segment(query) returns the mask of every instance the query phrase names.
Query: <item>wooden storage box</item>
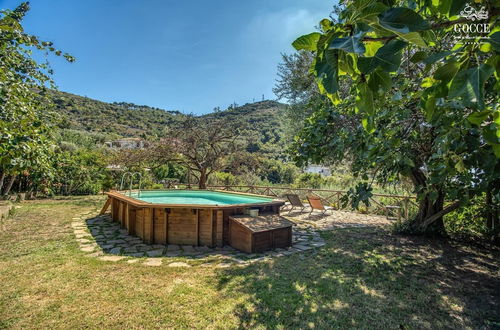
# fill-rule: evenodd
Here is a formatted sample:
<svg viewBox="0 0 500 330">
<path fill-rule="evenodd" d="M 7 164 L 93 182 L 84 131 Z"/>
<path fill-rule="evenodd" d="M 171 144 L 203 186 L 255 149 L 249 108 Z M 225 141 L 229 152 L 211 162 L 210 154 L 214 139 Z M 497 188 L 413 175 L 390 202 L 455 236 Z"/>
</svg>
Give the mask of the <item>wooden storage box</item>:
<svg viewBox="0 0 500 330">
<path fill-rule="evenodd" d="M 239 250 L 249 253 L 261 252 L 278 248 L 285 248 L 292 245 L 292 227 L 294 223 L 276 214 L 271 214 L 267 215 L 262 215 L 255 217 L 251 217 L 248 215 L 234 215 L 229 217 L 229 242 L 231 246 Z"/>
</svg>

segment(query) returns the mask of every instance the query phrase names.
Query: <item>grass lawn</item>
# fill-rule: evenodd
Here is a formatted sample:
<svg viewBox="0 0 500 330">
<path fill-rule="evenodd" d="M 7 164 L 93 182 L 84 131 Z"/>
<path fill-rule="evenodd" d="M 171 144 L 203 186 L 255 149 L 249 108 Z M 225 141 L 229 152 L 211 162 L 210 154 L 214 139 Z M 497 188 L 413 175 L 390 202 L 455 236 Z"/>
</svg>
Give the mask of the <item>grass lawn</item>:
<svg viewBox="0 0 500 330">
<path fill-rule="evenodd" d="M 347 328 L 496 328 L 500 327 L 500 252 L 464 246 L 449 242 L 391 235 L 385 227 L 345 228 L 323 233 L 327 245 L 317 251 L 277 258 L 270 262 L 260 262 L 242 267 L 223 268 L 195 266 L 188 268 L 171 268 L 165 260 L 161 267 L 148 267 L 140 263 L 130 264 L 125 261 L 108 262 L 85 256 L 79 249 L 70 225 L 72 215 L 94 210 L 102 205 L 103 197 L 77 197 L 23 202 L 10 219 L 0 223 L 0 328 L 118 328 L 131 327 L 154 328 Z"/>
</svg>

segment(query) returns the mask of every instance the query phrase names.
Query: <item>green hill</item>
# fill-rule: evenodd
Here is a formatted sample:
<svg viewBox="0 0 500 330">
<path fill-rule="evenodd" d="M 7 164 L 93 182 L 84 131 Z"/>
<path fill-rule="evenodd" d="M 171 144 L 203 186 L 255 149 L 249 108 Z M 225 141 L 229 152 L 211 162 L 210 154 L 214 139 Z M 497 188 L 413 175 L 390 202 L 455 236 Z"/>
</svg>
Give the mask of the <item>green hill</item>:
<svg viewBox="0 0 500 330">
<path fill-rule="evenodd" d="M 81 96 L 59 91 L 54 91 L 53 96 L 56 112 L 63 118 L 59 126 L 64 130 L 74 132 L 86 132 L 101 136 L 100 140 L 121 137 L 141 137 L 146 139 L 164 136 L 170 127 L 174 126 L 179 121 L 184 119 L 186 115 L 179 111 L 165 110 L 144 105 L 138 105 L 131 103 L 120 102 L 108 103 Z M 239 121 L 245 129 L 242 134 L 250 141 L 249 151 L 259 151 L 269 153 L 279 152 L 283 134 L 282 121 L 285 105 L 275 101 L 266 100 L 260 102 L 250 103 L 240 106 L 232 106 L 224 110 L 198 116 L 199 120 L 224 118 L 233 121 Z"/>
<path fill-rule="evenodd" d="M 53 100 L 56 106 L 56 110 L 62 117 L 61 128 L 85 131 L 90 132 L 111 134 L 126 137 L 145 137 L 143 138 L 162 135 L 165 127 L 173 124 L 184 115 L 177 111 L 166 111 L 161 109 L 127 103 L 108 103 L 64 92 L 54 92 Z"/>
</svg>

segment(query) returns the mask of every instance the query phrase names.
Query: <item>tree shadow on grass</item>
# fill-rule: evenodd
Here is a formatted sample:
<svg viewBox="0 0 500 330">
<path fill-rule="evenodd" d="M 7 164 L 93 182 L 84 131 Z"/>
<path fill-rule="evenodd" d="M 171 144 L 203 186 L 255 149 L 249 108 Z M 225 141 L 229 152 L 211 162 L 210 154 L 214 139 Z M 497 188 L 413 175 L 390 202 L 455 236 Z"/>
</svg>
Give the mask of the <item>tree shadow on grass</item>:
<svg viewBox="0 0 500 330">
<path fill-rule="evenodd" d="M 315 253 L 278 258 L 268 263 L 259 263 L 244 267 L 221 270 L 218 285 L 222 292 L 229 295 L 240 294 L 245 297 L 235 310 L 241 328 L 255 327 L 276 328 L 349 328 L 456 328 L 473 327 L 494 328 L 499 319 L 498 310 L 500 280 L 497 274 L 499 252 L 487 253 L 454 247 L 443 241 L 437 243 L 416 237 L 411 238 L 392 235 L 380 228 L 344 228 L 324 234 L 328 245 Z"/>
</svg>

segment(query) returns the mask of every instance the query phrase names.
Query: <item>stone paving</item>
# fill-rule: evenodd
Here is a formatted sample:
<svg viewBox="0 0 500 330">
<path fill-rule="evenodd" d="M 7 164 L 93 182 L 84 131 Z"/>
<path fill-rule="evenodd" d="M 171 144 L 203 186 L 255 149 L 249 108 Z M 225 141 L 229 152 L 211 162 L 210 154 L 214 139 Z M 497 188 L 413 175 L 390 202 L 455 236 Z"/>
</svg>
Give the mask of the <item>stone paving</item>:
<svg viewBox="0 0 500 330">
<path fill-rule="evenodd" d="M 324 231 L 333 230 L 338 228 L 355 227 L 384 226 L 392 223 L 395 221 L 388 220 L 385 216 L 370 214 L 365 214 L 353 212 L 335 210 L 332 208 L 327 207 L 328 211 L 324 214 L 319 211 L 314 211 L 311 215 L 308 207 L 302 212 L 295 210 L 291 212 L 285 207 L 281 213 L 281 215 L 288 218 L 298 224 L 302 228 L 317 231 Z"/>
<path fill-rule="evenodd" d="M 281 214 L 297 224 L 293 228 L 292 247 L 285 249 L 277 249 L 263 253 L 248 254 L 236 250 L 229 246 L 225 246 L 221 248 L 210 248 L 206 246 L 174 245 L 152 245 L 144 244 L 140 238 L 128 235 L 126 230 L 120 227 L 118 223 L 111 221 L 109 214 L 93 216 L 97 212 L 88 212 L 73 218 L 71 225 L 80 248 L 87 256 L 97 258 L 101 260 L 115 262 L 123 260 L 131 264 L 139 263 L 143 265 L 153 267 L 165 264 L 170 267 L 192 267 L 192 260 L 199 260 L 198 264 L 205 267 L 217 266 L 221 268 L 236 265 L 242 266 L 255 262 L 264 261 L 297 253 L 301 253 L 319 248 L 326 244 L 319 233 L 322 231 L 348 227 L 360 227 L 385 225 L 392 223 L 383 216 L 342 211 L 330 209 L 324 215 L 319 212 L 309 214 L 309 210 L 287 212 L 286 208 Z"/>
<path fill-rule="evenodd" d="M 292 247 L 285 249 L 277 249 L 263 253 L 246 254 L 228 246 L 213 248 L 202 246 L 178 245 L 152 245 L 144 244 L 140 238 L 128 235 L 126 230 L 122 228 L 117 222 L 112 222 L 109 214 L 91 217 L 92 211 L 73 218 L 71 225 L 80 248 L 87 256 L 97 258 L 101 260 L 115 262 L 123 260 L 130 264 L 139 263 L 146 266 L 159 266 L 166 263 L 169 267 L 191 267 L 190 260 L 202 260 L 201 266 L 229 267 L 235 265 L 246 265 L 254 262 L 265 261 L 274 258 L 313 250 L 326 244 L 318 231 L 299 225 L 293 227 Z"/>
</svg>

